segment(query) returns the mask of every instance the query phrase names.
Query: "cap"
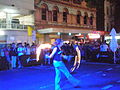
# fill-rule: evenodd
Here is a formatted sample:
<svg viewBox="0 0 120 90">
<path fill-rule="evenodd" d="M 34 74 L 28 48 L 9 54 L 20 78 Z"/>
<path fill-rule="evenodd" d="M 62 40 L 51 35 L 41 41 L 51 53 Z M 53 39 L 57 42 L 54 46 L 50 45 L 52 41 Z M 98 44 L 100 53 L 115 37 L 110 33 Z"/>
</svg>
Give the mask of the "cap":
<svg viewBox="0 0 120 90">
<path fill-rule="evenodd" d="M 56 39 L 55 44 L 59 44 L 64 41 L 61 39 Z"/>
</svg>

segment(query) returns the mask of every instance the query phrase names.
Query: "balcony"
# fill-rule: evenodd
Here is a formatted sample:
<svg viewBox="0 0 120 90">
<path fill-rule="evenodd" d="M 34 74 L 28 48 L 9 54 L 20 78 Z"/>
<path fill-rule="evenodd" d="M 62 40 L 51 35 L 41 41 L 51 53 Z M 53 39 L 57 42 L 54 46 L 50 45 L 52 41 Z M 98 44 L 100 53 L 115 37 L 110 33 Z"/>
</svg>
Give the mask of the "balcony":
<svg viewBox="0 0 120 90">
<path fill-rule="evenodd" d="M 5 23 L 0 23 L 0 30 L 26 30 L 27 29 L 27 25 L 24 25 L 12 23 L 11 24 Z"/>
</svg>

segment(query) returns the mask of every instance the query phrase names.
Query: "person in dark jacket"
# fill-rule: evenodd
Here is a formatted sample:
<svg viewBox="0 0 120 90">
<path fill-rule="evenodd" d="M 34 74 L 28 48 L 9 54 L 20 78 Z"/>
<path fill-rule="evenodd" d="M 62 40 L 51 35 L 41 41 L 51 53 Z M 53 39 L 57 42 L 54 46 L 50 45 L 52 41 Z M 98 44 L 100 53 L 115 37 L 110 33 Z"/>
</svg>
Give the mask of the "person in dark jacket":
<svg viewBox="0 0 120 90">
<path fill-rule="evenodd" d="M 16 64 L 17 56 L 17 51 L 15 43 L 12 43 L 11 45 L 10 52 L 11 64 L 11 68 L 14 68 L 12 69 L 16 68 Z"/>
</svg>

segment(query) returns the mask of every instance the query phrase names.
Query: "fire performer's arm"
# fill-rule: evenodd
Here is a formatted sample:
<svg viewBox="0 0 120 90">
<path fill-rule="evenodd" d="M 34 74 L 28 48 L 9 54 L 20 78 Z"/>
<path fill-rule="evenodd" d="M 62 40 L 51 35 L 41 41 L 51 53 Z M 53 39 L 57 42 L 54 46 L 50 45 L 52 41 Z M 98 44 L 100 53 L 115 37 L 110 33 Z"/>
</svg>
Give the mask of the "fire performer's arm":
<svg viewBox="0 0 120 90">
<path fill-rule="evenodd" d="M 52 52 L 48 57 L 48 55 L 45 57 L 49 58 L 52 58 L 56 52 L 57 50 L 57 48 L 55 47 Z"/>
<path fill-rule="evenodd" d="M 78 47 L 76 47 L 77 54 L 78 60 L 79 64 L 80 63 L 81 57 L 81 53 Z"/>
</svg>

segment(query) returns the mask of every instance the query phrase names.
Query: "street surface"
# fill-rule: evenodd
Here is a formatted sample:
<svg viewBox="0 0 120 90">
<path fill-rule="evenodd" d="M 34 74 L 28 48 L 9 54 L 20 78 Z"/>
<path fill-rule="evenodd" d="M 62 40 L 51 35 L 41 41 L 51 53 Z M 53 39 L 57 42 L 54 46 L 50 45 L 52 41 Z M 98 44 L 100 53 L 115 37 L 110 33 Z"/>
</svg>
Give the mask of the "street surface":
<svg viewBox="0 0 120 90">
<path fill-rule="evenodd" d="M 83 64 L 82 62 L 80 68 L 73 73 L 72 74 L 74 77 L 80 80 L 81 80 L 80 88 L 74 88 L 67 80 L 62 74 L 62 78 L 61 83 L 62 90 L 120 90 L 120 64 L 116 64 L 98 63 L 88 62 L 84 62 Z M 30 67 L 25 67 L 21 69 L 17 69 L 2 71 L 0 71 L 0 90 L 54 90 L 54 84 L 55 72 L 53 66 L 32 66 Z"/>
</svg>

